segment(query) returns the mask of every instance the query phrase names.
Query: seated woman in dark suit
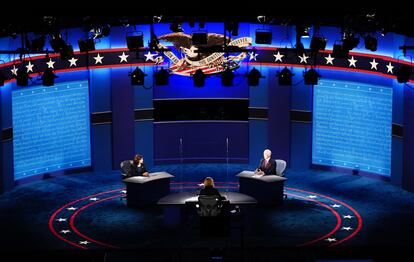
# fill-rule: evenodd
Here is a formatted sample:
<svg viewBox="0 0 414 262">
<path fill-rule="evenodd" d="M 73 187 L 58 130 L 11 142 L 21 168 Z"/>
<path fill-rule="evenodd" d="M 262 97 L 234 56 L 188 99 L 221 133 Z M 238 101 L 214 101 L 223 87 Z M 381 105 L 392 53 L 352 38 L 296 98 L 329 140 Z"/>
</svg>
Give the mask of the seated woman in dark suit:
<svg viewBox="0 0 414 262">
<path fill-rule="evenodd" d="M 135 155 L 133 162 L 132 175 L 133 176 L 149 176 L 148 170 L 146 168 L 144 163 L 144 159 L 142 155 L 139 154 Z"/>
<path fill-rule="evenodd" d="M 213 178 L 209 177 L 206 177 L 204 180 L 203 185 L 204 183 L 204 188 L 200 190 L 200 195 L 216 196 L 220 197 L 221 201 L 222 200 L 226 199 L 224 197 L 220 195 L 219 191 L 214 187 L 214 182 Z"/>
</svg>

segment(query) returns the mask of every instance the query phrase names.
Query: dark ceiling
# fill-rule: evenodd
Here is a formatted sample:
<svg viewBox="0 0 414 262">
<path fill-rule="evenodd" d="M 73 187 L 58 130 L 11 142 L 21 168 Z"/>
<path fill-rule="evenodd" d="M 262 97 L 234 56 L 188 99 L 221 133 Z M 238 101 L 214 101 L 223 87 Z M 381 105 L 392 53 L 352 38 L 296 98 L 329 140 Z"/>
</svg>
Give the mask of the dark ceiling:
<svg viewBox="0 0 414 262">
<path fill-rule="evenodd" d="M 47 34 L 54 31 L 74 27 L 82 27 L 101 26 L 107 24 L 113 26 L 130 24 L 128 25 L 151 23 L 154 15 L 163 15 L 162 22 L 171 22 L 175 20 L 186 22 L 193 20 L 198 21 L 202 19 L 208 22 L 233 21 L 258 23 L 257 15 L 266 15 L 266 23 L 281 25 L 295 25 L 299 24 L 310 25 L 328 25 L 336 26 L 359 33 L 387 31 L 414 37 L 414 20 L 411 13 L 405 8 L 389 8 L 385 10 L 377 10 L 369 8 L 358 9 L 344 8 L 339 6 L 335 8 L 320 8 L 313 7 L 297 9 L 289 8 L 285 9 L 267 8 L 244 8 L 239 13 L 236 9 L 228 9 L 218 8 L 213 12 L 203 8 L 203 14 L 193 14 L 197 12 L 188 12 L 181 10 L 175 13 L 181 15 L 172 15 L 173 10 L 164 8 L 158 10 L 145 8 L 130 9 L 123 7 L 122 11 L 113 7 L 99 10 L 80 9 L 63 15 L 52 15 L 57 14 L 56 10 L 50 11 L 41 10 L 49 15 L 15 14 L 11 17 L 6 15 L 0 16 L 0 37 L 5 37 L 26 32 L 34 32 Z M 130 10 L 129 14 L 124 10 Z"/>
</svg>

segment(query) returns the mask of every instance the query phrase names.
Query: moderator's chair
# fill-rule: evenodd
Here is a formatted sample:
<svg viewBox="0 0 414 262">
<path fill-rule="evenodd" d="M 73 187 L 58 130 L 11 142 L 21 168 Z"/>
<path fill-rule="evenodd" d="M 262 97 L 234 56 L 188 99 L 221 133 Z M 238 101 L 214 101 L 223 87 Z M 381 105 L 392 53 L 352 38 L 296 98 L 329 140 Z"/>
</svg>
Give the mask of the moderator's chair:
<svg viewBox="0 0 414 262">
<path fill-rule="evenodd" d="M 286 161 L 279 159 L 274 160 L 276 161 L 276 175 L 284 177 L 284 172 L 286 168 L 287 164 Z M 287 199 L 287 195 L 284 193 L 283 195 L 284 199 Z"/>
<path fill-rule="evenodd" d="M 128 177 L 131 172 L 131 169 L 133 164 L 133 160 L 125 160 L 120 163 L 121 173 L 121 178 L 124 179 Z M 126 196 L 124 196 L 119 199 L 121 200 L 126 199 Z"/>
<path fill-rule="evenodd" d="M 210 196 L 200 195 L 196 206 L 200 219 L 200 236 L 205 237 L 227 237 L 230 233 L 230 216 L 223 211 L 223 204 L 219 196 Z"/>
</svg>

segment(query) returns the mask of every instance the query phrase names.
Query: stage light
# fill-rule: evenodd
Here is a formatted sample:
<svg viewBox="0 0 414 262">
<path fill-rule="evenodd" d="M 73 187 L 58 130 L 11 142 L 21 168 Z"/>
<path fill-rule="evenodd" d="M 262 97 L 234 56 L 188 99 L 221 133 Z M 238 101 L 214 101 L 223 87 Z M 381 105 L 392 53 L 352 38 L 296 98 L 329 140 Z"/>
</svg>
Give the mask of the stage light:
<svg viewBox="0 0 414 262">
<path fill-rule="evenodd" d="M 288 86 L 292 85 L 292 76 L 295 74 L 292 74 L 290 70 L 286 67 L 278 73 L 279 81 L 279 85 L 281 86 L 288 85 Z"/>
<path fill-rule="evenodd" d="M 309 29 L 311 29 L 307 26 L 303 26 L 300 25 L 296 26 L 296 36 L 299 37 L 305 38 L 309 38 Z"/>
<path fill-rule="evenodd" d="M 60 52 L 60 59 L 63 60 L 67 60 L 73 58 L 74 56 L 73 46 L 69 44 L 67 44 Z"/>
<path fill-rule="evenodd" d="M 255 38 L 255 43 L 258 44 L 266 44 L 270 45 L 272 42 L 272 32 L 268 30 L 261 29 L 257 29 L 256 31 Z"/>
<path fill-rule="evenodd" d="M 259 81 L 262 76 L 260 72 L 260 71 L 255 68 L 253 68 L 248 74 L 248 86 L 257 86 L 259 85 Z"/>
<path fill-rule="evenodd" d="M 109 36 L 110 32 L 110 25 L 104 25 L 101 29 L 101 34 L 105 37 Z"/>
<path fill-rule="evenodd" d="M 316 85 L 318 84 L 318 80 L 320 76 L 315 69 L 311 68 L 311 69 L 305 72 L 304 73 L 304 81 L 305 85 Z"/>
<path fill-rule="evenodd" d="M 50 44 L 52 48 L 55 52 L 60 52 L 66 45 L 65 41 L 62 38 L 60 34 L 61 33 L 56 33 L 58 34 L 53 34 L 50 41 Z"/>
<path fill-rule="evenodd" d="M 38 53 L 43 52 L 43 51 L 45 44 L 45 38 L 44 36 L 40 36 L 36 38 L 35 38 L 31 41 L 30 50 L 32 52 Z"/>
<path fill-rule="evenodd" d="M 183 31 L 181 23 L 179 23 L 175 21 L 169 26 L 171 27 L 169 27 L 172 32 L 184 32 L 184 29 Z"/>
<path fill-rule="evenodd" d="M 234 74 L 232 70 L 229 68 L 226 69 L 226 70 L 222 72 L 222 76 L 221 82 L 222 86 L 226 86 L 228 87 L 233 85 Z"/>
<path fill-rule="evenodd" d="M 343 48 L 348 50 L 352 50 L 353 48 L 357 47 L 360 41 L 361 40 L 357 37 L 356 37 L 351 33 L 345 33 L 345 37 L 343 39 Z"/>
<path fill-rule="evenodd" d="M 239 24 L 238 22 L 230 21 L 225 23 L 225 27 L 226 31 L 231 32 L 231 35 L 234 36 L 238 36 Z"/>
<path fill-rule="evenodd" d="M 79 46 L 80 52 L 87 52 L 95 50 L 95 44 L 94 39 L 87 39 L 85 40 L 81 39 L 77 41 Z"/>
<path fill-rule="evenodd" d="M 264 24 L 262 23 L 266 23 L 267 19 L 265 15 L 259 15 L 261 16 L 257 16 L 257 18 L 258 22 Z"/>
<path fill-rule="evenodd" d="M 195 87 L 203 87 L 205 84 L 205 79 L 206 77 L 204 73 L 201 69 L 197 69 L 193 75 L 193 82 Z"/>
<path fill-rule="evenodd" d="M 130 35 L 126 37 L 127 46 L 130 52 L 131 51 L 135 51 L 144 46 L 143 36 L 142 32 L 137 32 L 137 35 Z"/>
<path fill-rule="evenodd" d="M 144 82 L 146 74 L 139 68 L 137 66 L 136 69 L 133 71 L 129 73 L 129 75 L 131 78 L 131 85 L 144 85 Z"/>
<path fill-rule="evenodd" d="M 344 48 L 343 45 L 339 44 L 334 44 L 333 49 L 332 56 L 335 58 L 348 58 L 349 50 Z"/>
<path fill-rule="evenodd" d="M 403 64 L 403 65 L 399 66 L 401 67 L 396 71 L 397 79 L 398 83 L 405 83 L 409 81 L 412 71 L 412 67 L 408 65 Z"/>
<path fill-rule="evenodd" d="M 41 78 L 42 80 L 42 85 L 47 86 L 53 86 L 54 84 L 54 79 L 58 77 L 53 73 L 52 69 L 49 68 L 45 70 Z"/>
<path fill-rule="evenodd" d="M 27 71 L 25 67 L 21 67 L 17 72 L 16 78 L 16 82 L 18 86 L 27 86 L 28 84 L 29 76 Z"/>
<path fill-rule="evenodd" d="M 208 37 L 206 32 L 193 32 L 192 35 L 192 44 L 195 45 L 206 45 Z"/>
<path fill-rule="evenodd" d="M 311 40 L 310 47 L 310 48 L 314 54 L 321 50 L 325 50 L 327 42 L 327 39 L 322 37 L 314 36 L 313 36 Z"/>
<path fill-rule="evenodd" d="M 163 86 L 168 85 L 169 81 L 169 75 L 168 71 L 163 68 L 160 68 L 162 69 L 155 73 L 155 81 L 157 86 Z"/>
<path fill-rule="evenodd" d="M 162 19 L 162 15 L 157 15 L 159 16 L 156 15 L 154 16 L 153 17 L 153 23 L 160 23 Z"/>
<path fill-rule="evenodd" d="M 377 50 L 377 38 L 374 37 L 370 35 L 367 35 L 364 39 L 365 48 L 369 50 L 374 52 L 375 51 Z"/>
<path fill-rule="evenodd" d="M 4 76 L 3 72 L 0 71 L 0 86 L 4 86 L 5 81 L 6 79 L 5 74 Z"/>
</svg>

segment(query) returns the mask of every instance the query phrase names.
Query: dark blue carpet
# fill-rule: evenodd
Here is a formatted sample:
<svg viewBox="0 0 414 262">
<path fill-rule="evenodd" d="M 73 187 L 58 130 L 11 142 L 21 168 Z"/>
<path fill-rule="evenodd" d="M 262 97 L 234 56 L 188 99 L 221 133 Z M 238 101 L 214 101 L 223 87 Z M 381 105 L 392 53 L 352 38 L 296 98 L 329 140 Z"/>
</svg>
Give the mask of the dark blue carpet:
<svg viewBox="0 0 414 262">
<path fill-rule="evenodd" d="M 414 245 L 413 235 L 414 229 L 414 195 L 388 183 L 377 179 L 315 170 L 287 170 L 286 175 L 288 180 L 284 186 L 313 192 L 334 198 L 351 206 L 361 215 L 363 222 L 360 232 L 338 246 L 363 247 L 409 247 Z M 68 175 L 36 182 L 20 186 L 0 196 L 0 239 L 1 249 L 43 250 L 77 249 L 54 236 L 49 229 L 48 220 L 57 209 L 74 200 L 97 193 L 124 187 L 118 171 L 110 173 L 88 173 Z M 187 225 L 177 230 L 166 230 L 163 225 L 163 211 L 159 208 L 131 209 L 126 206 L 126 202 L 117 197 L 84 209 L 76 218 L 75 223 L 80 232 L 94 239 L 125 249 L 148 248 L 199 248 L 215 246 L 220 247 L 236 248 L 241 245 L 240 231 L 234 227 L 229 238 L 204 239 L 199 236 L 199 230 L 196 218 L 190 216 Z M 274 248 L 281 247 L 293 247 L 322 236 L 335 227 L 336 221 L 332 213 L 319 204 L 290 196 L 281 207 L 258 207 L 250 218 L 250 226 L 244 231 L 244 244 L 247 248 L 264 247 Z M 187 164 L 183 165 L 169 165 L 153 167 L 151 171 L 166 171 L 176 176 L 172 182 L 190 181 L 195 185 L 200 182 L 207 176 L 212 176 L 219 185 L 233 185 L 237 181 L 236 174 L 243 170 L 253 170 L 253 166 L 230 164 Z M 193 190 L 175 185 L 174 191 Z M 327 244 L 322 240 L 314 245 L 323 246 Z M 229 191 L 237 191 L 237 188 L 230 188 Z"/>
</svg>

